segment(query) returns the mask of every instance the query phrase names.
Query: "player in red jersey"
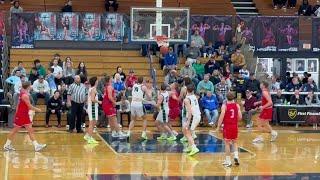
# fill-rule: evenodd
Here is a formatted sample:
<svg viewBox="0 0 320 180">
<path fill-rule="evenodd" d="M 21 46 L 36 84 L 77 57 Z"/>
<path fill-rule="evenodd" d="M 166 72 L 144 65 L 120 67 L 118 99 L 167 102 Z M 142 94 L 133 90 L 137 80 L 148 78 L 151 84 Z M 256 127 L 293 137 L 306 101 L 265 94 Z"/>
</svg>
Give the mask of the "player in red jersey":
<svg viewBox="0 0 320 180">
<path fill-rule="evenodd" d="M 11 143 L 15 135 L 21 128 L 21 127 L 25 127 L 28 132 L 33 145 L 36 152 L 40 151 L 41 150 L 46 147 L 46 144 L 40 144 L 35 140 L 34 131 L 32 127 L 32 123 L 29 116 L 29 110 L 32 110 L 37 112 L 41 112 L 41 109 L 35 107 L 31 105 L 29 97 L 29 92 L 31 88 L 31 86 L 30 82 L 23 82 L 19 97 L 19 101 L 14 119 L 14 127 L 8 135 L 7 140 L 3 148 L 6 151 L 13 151 L 15 150 L 12 145 Z"/>
<path fill-rule="evenodd" d="M 113 87 L 112 86 L 112 79 L 110 76 L 106 76 L 108 77 L 105 77 L 107 84 L 106 82 L 106 86 L 104 96 L 102 103 L 102 108 L 105 114 L 108 118 L 109 122 L 112 132 L 112 137 L 116 137 L 123 138 L 127 137 L 120 129 L 120 127 L 118 123 L 117 124 L 116 113 L 116 107 L 115 109 L 116 104 L 115 95 L 115 91 Z"/>
<path fill-rule="evenodd" d="M 261 104 L 260 109 L 261 111 L 259 117 L 258 124 L 258 128 L 261 132 L 262 133 L 270 133 L 271 135 L 271 142 L 275 141 L 278 135 L 278 133 L 272 129 L 272 128 L 269 123 L 272 119 L 273 115 L 273 104 L 270 93 L 269 92 L 269 84 L 265 81 L 260 83 L 260 87 L 262 90 L 262 100 L 258 102 L 255 103 L 256 106 L 260 104 Z M 264 140 L 262 134 L 253 140 L 253 143 L 262 143 Z"/>
<path fill-rule="evenodd" d="M 242 119 L 242 115 L 241 112 L 240 107 L 234 100 L 235 97 L 230 91 L 227 95 L 227 100 L 226 104 L 223 104 L 221 108 L 221 112 L 218 123 L 217 130 L 218 131 L 220 131 L 220 128 L 223 122 L 224 125 L 223 130 L 223 136 L 225 144 L 225 148 L 226 158 L 223 164 L 226 167 L 231 167 L 232 165 L 230 157 L 231 153 L 231 144 L 233 144 L 235 165 L 239 166 L 238 144 L 237 146 L 238 132 L 238 121 Z"/>
</svg>

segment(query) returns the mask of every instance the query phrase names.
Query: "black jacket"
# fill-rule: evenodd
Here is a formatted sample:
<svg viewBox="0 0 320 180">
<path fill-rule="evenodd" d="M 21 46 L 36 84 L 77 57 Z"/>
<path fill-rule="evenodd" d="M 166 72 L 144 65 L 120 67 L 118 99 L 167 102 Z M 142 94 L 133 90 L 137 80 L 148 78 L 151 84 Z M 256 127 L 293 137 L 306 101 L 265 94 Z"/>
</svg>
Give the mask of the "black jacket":
<svg viewBox="0 0 320 180">
<path fill-rule="evenodd" d="M 53 97 L 51 97 L 47 103 L 47 111 L 49 111 L 53 110 L 57 111 L 61 110 L 62 105 L 61 100 L 60 98 L 56 99 Z"/>
</svg>

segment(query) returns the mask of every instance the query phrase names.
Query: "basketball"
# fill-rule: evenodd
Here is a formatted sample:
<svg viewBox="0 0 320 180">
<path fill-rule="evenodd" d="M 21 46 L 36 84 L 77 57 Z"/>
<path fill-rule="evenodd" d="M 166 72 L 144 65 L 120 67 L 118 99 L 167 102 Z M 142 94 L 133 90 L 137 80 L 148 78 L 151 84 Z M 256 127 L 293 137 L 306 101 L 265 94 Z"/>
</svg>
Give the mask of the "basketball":
<svg viewBox="0 0 320 180">
<path fill-rule="evenodd" d="M 165 46 L 161 46 L 160 49 L 160 53 L 163 54 L 167 54 L 169 52 L 169 48 Z"/>
</svg>

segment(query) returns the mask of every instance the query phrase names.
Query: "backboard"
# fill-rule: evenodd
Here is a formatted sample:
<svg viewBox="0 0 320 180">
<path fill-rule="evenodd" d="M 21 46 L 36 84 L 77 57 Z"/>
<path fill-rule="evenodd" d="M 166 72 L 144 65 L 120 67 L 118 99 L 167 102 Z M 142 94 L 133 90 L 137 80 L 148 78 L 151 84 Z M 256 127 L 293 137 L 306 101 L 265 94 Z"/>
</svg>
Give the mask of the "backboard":
<svg viewBox="0 0 320 180">
<path fill-rule="evenodd" d="M 189 17 L 190 15 L 189 8 L 164 8 L 142 7 L 132 7 L 131 10 L 131 42 L 155 42 L 155 36 L 164 35 L 168 37 L 168 42 L 174 42 L 181 43 L 189 41 Z"/>
</svg>

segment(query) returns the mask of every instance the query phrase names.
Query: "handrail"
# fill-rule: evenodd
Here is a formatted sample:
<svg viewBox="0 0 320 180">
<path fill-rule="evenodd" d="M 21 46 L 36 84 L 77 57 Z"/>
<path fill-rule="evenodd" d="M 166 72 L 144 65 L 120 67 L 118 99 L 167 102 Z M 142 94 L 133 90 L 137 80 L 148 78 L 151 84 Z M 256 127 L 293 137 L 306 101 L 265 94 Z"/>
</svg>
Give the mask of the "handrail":
<svg viewBox="0 0 320 180">
<path fill-rule="evenodd" d="M 8 35 L 7 30 L 11 28 L 6 28 L 8 27 L 6 22 L 4 22 L 4 26 L 3 45 L 3 50 L 1 56 L 2 54 L 2 62 L 1 60 L 2 66 L 2 85 L 4 92 L 5 98 L 7 98 L 6 95 L 8 91 L 9 93 L 9 87 L 7 83 L 3 83 L 5 82 L 5 79 L 7 79 L 10 73 L 9 70 L 9 44 L 8 46 L 9 39 L 7 35 Z M 5 16 L 7 17 L 10 15 L 6 13 Z"/>
<path fill-rule="evenodd" d="M 147 50 L 148 48 L 148 54 L 147 56 L 149 61 L 149 65 L 150 77 L 152 78 L 153 82 L 153 86 L 156 90 L 157 88 L 156 75 L 156 71 L 154 67 L 152 66 L 153 58 L 152 53 L 151 55 L 150 51 L 151 53 L 150 48 L 151 45 L 149 43 Z"/>
</svg>

